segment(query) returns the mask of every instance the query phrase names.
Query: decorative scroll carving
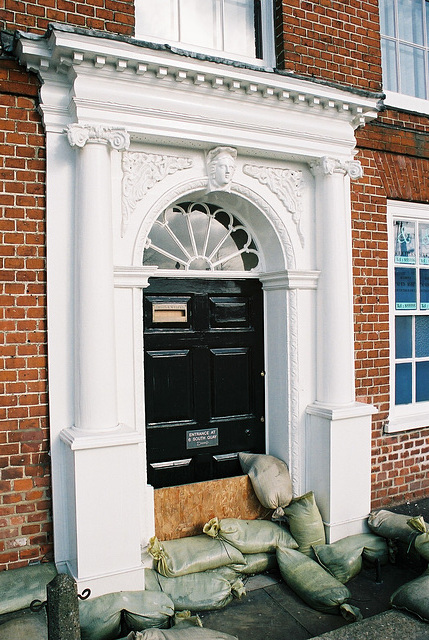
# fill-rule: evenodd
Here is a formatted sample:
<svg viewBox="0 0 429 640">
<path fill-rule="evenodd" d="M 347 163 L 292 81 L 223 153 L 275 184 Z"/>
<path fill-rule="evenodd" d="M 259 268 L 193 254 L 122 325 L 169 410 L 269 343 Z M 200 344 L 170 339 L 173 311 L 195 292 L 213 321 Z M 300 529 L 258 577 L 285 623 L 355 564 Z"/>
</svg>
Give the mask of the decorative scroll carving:
<svg viewBox="0 0 429 640">
<path fill-rule="evenodd" d="M 235 164 L 237 155 L 237 150 L 230 147 L 216 147 L 208 152 L 206 160 L 207 166 L 207 171 L 209 180 L 208 187 L 208 192 L 215 191 L 230 191 L 232 179 L 234 175 L 236 166 Z"/>
<path fill-rule="evenodd" d="M 311 163 L 310 167 L 314 175 L 332 175 L 335 173 L 342 173 L 343 175 L 347 175 L 353 180 L 361 178 L 363 175 L 363 170 L 360 161 L 347 161 L 343 162 L 337 159 L 328 157 L 324 157 Z"/>
<path fill-rule="evenodd" d="M 137 204 L 154 185 L 162 180 L 167 176 L 184 169 L 190 168 L 193 164 L 191 158 L 136 152 L 134 153 L 124 153 L 122 161 L 123 176 L 122 187 L 122 228 L 121 232 L 123 236 L 132 214 Z"/>
<path fill-rule="evenodd" d="M 130 137 L 128 133 L 124 128 L 116 127 L 108 127 L 101 125 L 96 126 L 90 125 L 71 124 L 65 130 L 67 134 L 70 145 L 83 148 L 87 142 L 93 142 L 106 143 L 110 144 L 113 149 L 120 151 L 128 149 L 130 142 Z"/>
<path fill-rule="evenodd" d="M 304 238 L 300 226 L 300 221 L 302 210 L 302 203 L 301 201 L 303 184 L 301 171 L 245 164 L 243 168 L 244 173 L 258 180 L 262 184 L 267 186 L 279 199 L 285 207 L 292 215 L 292 219 L 295 224 L 300 241 L 302 246 L 304 246 Z"/>
</svg>

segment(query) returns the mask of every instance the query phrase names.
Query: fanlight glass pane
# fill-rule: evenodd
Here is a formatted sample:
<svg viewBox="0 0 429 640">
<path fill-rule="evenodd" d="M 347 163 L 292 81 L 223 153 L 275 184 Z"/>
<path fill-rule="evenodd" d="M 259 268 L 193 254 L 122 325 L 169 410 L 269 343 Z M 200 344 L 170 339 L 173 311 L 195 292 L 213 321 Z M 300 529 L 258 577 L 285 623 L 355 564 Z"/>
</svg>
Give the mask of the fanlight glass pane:
<svg viewBox="0 0 429 640">
<path fill-rule="evenodd" d="M 155 222 L 149 235 L 143 258 L 143 264 L 155 266 L 161 269 L 252 271 L 257 268 L 259 263 L 258 250 L 250 234 L 238 219 L 221 207 L 205 203 L 184 203 L 165 210 Z"/>
</svg>

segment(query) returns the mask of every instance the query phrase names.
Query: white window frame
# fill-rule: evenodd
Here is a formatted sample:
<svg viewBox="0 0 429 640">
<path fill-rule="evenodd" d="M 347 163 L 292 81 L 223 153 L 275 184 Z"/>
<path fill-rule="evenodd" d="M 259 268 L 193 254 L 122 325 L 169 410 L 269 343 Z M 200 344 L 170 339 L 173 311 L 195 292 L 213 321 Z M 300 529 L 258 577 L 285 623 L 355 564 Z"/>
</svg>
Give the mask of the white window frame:
<svg viewBox="0 0 429 640">
<path fill-rule="evenodd" d="M 180 49 L 223 59 L 235 61 L 266 68 L 271 69 L 275 68 L 274 24 L 273 13 L 273 0 L 260 0 L 261 4 L 261 19 L 262 33 L 261 33 L 263 53 L 263 58 L 241 56 L 237 54 L 215 49 L 206 48 L 191 44 L 162 38 L 158 38 L 144 32 L 139 23 L 139 15 L 138 6 L 139 2 L 145 2 L 149 0 L 136 0 L 136 15 L 135 38 L 141 40 L 158 44 L 167 44 Z"/>
<path fill-rule="evenodd" d="M 415 402 L 404 405 L 395 405 L 395 398 L 395 299 L 394 224 L 395 219 L 429 222 L 429 205 L 408 202 L 388 201 L 387 205 L 388 209 L 388 251 L 389 271 L 388 275 L 389 285 L 389 316 L 390 338 L 390 406 L 389 417 L 385 427 L 386 433 L 394 433 L 400 431 L 407 431 L 429 426 L 429 402 Z M 408 315 L 417 315 L 414 311 Z"/>
<path fill-rule="evenodd" d="M 399 18 L 396 11 L 395 22 L 396 30 L 395 36 L 390 36 L 386 34 L 380 33 L 381 40 L 385 39 L 396 43 L 397 70 L 401 69 L 400 68 L 398 50 L 399 43 L 403 42 L 422 50 L 426 57 L 426 62 L 424 66 L 426 85 L 427 98 L 421 98 L 389 90 L 384 87 L 386 97 L 384 101 L 385 105 L 414 112 L 429 114 L 429 36 L 426 43 L 422 45 L 416 45 L 403 41 L 399 38 L 398 25 Z M 400 77 L 397 81 L 400 82 Z M 384 85 L 384 77 L 383 82 Z"/>
</svg>

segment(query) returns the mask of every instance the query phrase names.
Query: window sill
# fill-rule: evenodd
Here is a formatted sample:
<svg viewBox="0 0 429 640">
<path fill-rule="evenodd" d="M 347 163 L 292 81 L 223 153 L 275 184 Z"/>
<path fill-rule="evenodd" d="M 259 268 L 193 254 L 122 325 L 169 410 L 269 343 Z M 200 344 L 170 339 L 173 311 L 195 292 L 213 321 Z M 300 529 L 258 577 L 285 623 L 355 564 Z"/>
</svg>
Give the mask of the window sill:
<svg viewBox="0 0 429 640">
<path fill-rule="evenodd" d="M 385 433 L 394 433 L 424 428 L 429 426 L 429 413 L 427 408 L 417 413 L 413 413 L 410 407 L 410 413 L 407 415 L 390 414 L 387 422 L 385 426 Z"/>
<path fill-rule="evenodd" d="M 385 94 L 384 105 L 389 108 L 390 107 L 396 108 L 414 113 L 429 114 L 429 100 L 426 100 L 402 94 L 386 91 Z"/>
</svg>

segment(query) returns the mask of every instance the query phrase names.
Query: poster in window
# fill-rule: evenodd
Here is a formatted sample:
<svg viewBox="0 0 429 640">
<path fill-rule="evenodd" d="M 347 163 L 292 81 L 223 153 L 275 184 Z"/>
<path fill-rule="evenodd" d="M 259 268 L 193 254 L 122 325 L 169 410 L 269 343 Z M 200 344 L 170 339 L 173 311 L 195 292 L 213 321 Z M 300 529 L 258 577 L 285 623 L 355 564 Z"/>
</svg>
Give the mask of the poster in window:
<svg viewBox="0 0 429 640">
<path fill-rule="evenodd" d="M 395 263 L 400 264 L 415 264 L 416 260 L 416 243 L 415 222 L 399 220 L 394 220 L 394 230 L 395 242 L 394 246 L 395 250 L 394 259 Z"/>
<path fill-rule="evenodd" d="M 429 223 L 419 223 L 419 260 L 421 264 L 429 265 Z"/>
<path fill-rule="evenodd" d="M 395 267 L 395 310 L 417 310 L 416 285 L 416 270 L 412 268 L 399 267 Z"/>
<path fill-rule="evenodd" d="M 429 310 L 429 269 L 420 269 L 420 310 Z"/>
</svg>

